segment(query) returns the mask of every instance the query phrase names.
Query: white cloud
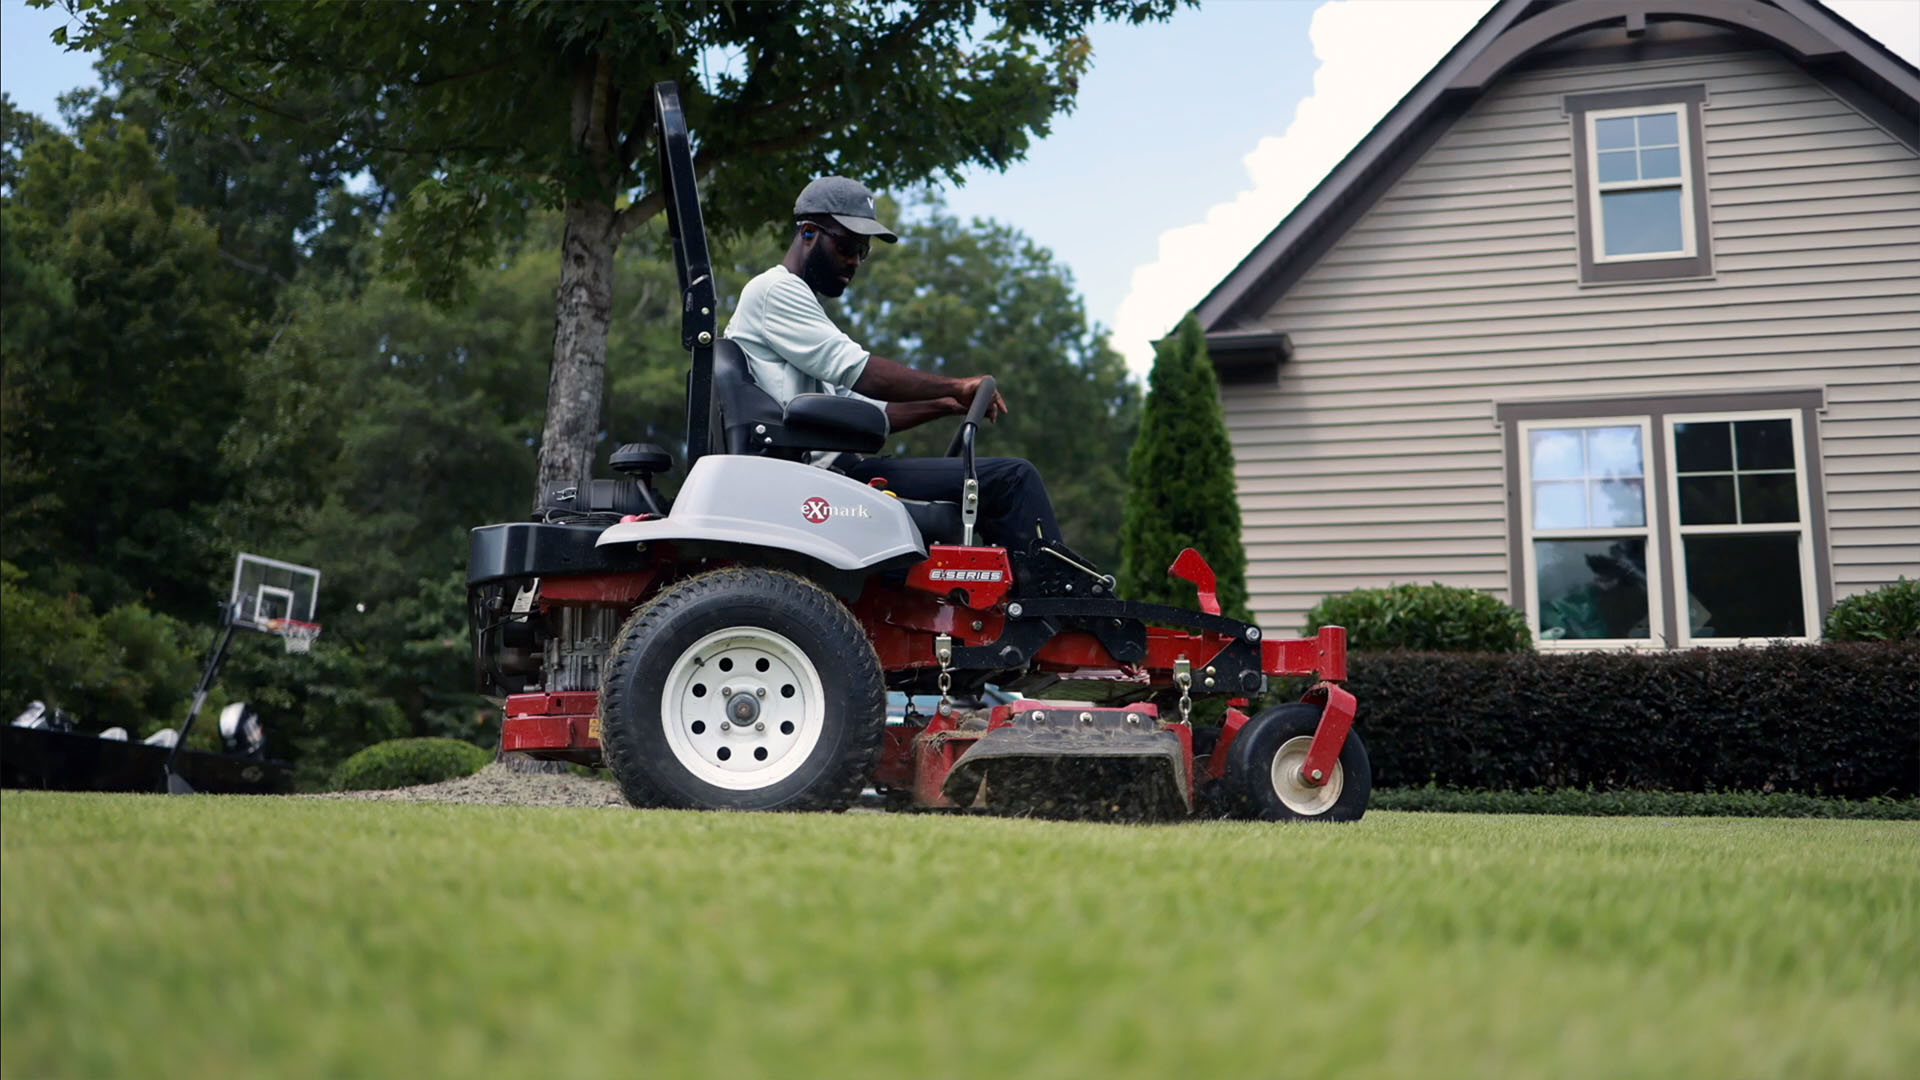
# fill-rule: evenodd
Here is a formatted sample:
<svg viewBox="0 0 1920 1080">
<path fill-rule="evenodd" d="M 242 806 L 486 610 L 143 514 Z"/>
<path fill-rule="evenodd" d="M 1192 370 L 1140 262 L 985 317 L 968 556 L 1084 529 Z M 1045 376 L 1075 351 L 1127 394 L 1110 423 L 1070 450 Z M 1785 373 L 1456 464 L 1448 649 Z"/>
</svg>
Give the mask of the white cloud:
<svg viewBox="0 0 1920 1080">
<path fill-rule="evenodd" d="M 1315 11 L 1309 33 L 1317 61 L 1313 94 L 1303 100 L 1283 134 L 1264 138 L 1244 159 L 1251 185 L 1233 200 L 1208 208 L 1203 221 L 1161 233 L 1156 260 L 1134 270 L 1130 291 L 1113 316 L 1113 341 L 1135 373 L 1145 374 L 1153 359 L 1151 341 L 1162 336 L 1264 238 L 1481 17 L 1496 0 L 1330 0 Z M 1920 63 L 1920 0 L 1826 0 L 1831 8 L 1911 62 Z"/>
<path fill-rule="evenodd" d="M 1490 7 L 1492 0 L 1331 0 L 1314 12 L 1309 34 L 1317 60 L 1313 94 L 1302 101 L 1284 134 L 1264 138 L 1244 159 L 1252 186 L 1230 202 L 1211 206 L 1202 222 L 1170 230 L 1160 235 L 1157 260 L 1134 270 L 1130 291 L 1115 313 L 1113 341 L 1136 373 L 1143 373 L 1152 365 L 1152 340 L 1162 336 L 1248 253 L 1357 143 Z"/>
</svg>

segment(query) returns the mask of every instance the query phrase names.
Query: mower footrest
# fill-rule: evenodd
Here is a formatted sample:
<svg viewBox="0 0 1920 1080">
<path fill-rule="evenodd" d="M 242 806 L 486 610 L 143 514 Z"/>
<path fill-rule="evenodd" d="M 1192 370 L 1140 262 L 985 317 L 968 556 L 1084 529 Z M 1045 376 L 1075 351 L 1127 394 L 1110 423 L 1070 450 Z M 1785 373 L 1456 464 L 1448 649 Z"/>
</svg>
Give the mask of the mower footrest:
<svg viewBox="0 0 1920 1080">
<path fill-rule="evenodd" d="M 1191 808 L 1190 753 L 1179 733 L 1163 726 L 1150 714 L 1124 709 L 1063 706 L 1016 713 L 1007 724 L 988 730 L 954 765 L 942 786 L 942 794 L 955 804 L 1005 815 L 1079 819 L 1160 820 L 1185 816 Z"/>
</svg>

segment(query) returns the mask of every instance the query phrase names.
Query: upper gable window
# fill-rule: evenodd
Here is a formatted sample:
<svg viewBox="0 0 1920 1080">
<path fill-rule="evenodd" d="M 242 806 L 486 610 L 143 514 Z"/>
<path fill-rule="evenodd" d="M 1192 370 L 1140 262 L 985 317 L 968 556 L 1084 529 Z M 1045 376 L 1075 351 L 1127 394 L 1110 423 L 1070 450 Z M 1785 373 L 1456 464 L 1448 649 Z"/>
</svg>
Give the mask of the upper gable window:
<svg viewBox="0 0 1920 1080">
<path fill-rule="evenodd" d="M 1687 187 L 1689 178 L 1683 149 L 1684 113 L 1678 107 L 1649 112 L 1619 111 L 1588 113 L 1593 161 L 1593 192 L 1599 204 L 1592 225 L 1596 261 L 1634 260 L 1691 255 L 1694 247 Z"/>
<path fill-rule="evenodd" d="M 1705 88 L 1697 86 L 1570 96 L 1564 102 L 1574 130 L 1576 199 L 1582 283 L 1591 284 L 1708 276 L 1712 273 L 1699 119 Z"/>
</svg>

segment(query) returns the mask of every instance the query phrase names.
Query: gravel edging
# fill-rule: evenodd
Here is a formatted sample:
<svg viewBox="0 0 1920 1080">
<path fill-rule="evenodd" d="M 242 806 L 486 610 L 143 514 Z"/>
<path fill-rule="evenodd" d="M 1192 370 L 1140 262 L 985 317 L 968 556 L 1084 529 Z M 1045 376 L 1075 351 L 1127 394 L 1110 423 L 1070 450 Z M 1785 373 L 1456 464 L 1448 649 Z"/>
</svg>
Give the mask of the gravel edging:
<svg viewBox="0 0 1920 1080">
<path fill-rule="evenodd" d="M 314 798 L 371 801 L 523 806 L 624 807 L 628 805 L 615 783 L 568 773 L 550 774 L 517 772 L 496 761 L 469 777 L 433 784 L 387 790 L 335 792 L 309 796 Z"/>
</svg>

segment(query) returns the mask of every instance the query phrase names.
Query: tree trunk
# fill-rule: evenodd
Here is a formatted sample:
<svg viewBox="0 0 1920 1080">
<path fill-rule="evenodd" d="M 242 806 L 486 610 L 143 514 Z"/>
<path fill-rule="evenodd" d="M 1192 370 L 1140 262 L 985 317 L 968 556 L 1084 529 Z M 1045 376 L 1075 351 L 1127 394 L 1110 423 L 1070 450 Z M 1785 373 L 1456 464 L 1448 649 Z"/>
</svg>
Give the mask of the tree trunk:
<svg viewBox="0 0 1920 1080">
<path fill-rule="evenodd" d="M 590 478 L 603 397 L 607 344 L 611 312 L 613 265 L 618 243 L 612 206 L 576 200 L 568 204 L 560 281 L 556 301 L 556 321 L 546 414 L 539 459 L 535 504 L 551 489 L 579 484 Z"/>
<path fill-rule="evenodd" d="M 620 169 L 617 153 L 618 92 L 609 59 L 598 53 L 587 56 L 574 70 L 570 132 L 574 149 L 600 182 L 598 194 L 570 199 L 567 206 L 560 281 L 556 297 L 556 320 L 547 404 L 534 496 L 536 509 L 549 489 L 578 485 L 590 479 L 603 397 L 607 340 L 611 313 L 613 266 L 620 238 L 614 201 L 615 181 Z"/>
</svg>

